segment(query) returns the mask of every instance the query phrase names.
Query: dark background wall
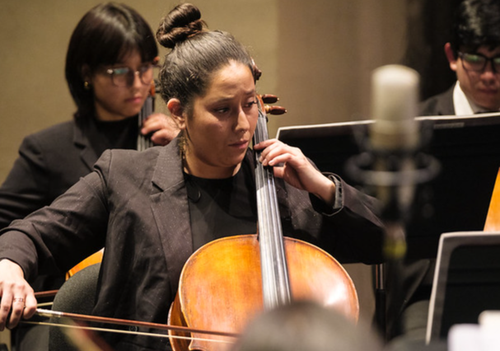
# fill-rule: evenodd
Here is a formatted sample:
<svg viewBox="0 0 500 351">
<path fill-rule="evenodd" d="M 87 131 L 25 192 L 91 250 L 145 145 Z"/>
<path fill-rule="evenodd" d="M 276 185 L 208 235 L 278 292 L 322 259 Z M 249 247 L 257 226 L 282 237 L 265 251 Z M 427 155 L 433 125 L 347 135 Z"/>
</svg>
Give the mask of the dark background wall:
<svg viewBox="0 0 500 351">
<path fill-rule="evenodd" d="M 427 0 L 423 1 L 417 0 L 407 0 L 408 5 L 407 38 L 407 48 L 402 62 L 418 71 L 421 76 L 421 98 L 424 99 L 436 94 L 442 92 L 448 88 L 455 82 L 456 78 L 455 73 L 449 69 L 448 62 L 444 53 L 444 44 L 449 41 L 450 35 L 450 30 L 454 12 L 461 0 Z"/>
</svg>

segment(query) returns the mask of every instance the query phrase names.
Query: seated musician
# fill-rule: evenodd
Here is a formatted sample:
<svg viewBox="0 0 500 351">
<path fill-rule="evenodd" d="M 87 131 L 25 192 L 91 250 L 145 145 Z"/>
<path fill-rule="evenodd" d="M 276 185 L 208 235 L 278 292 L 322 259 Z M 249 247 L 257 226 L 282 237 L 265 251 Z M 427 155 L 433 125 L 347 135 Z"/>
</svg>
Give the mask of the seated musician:
<svg viewBox="0 0 500 351">
<path fill-rule="evenodd" d="M 500 112 L 500 4 L 493 0 L 466 0 L 461 2 L 456 12 L 451 32 L 450 41 L 445 44 L 444 50 L 451 70 L 455 72 L 457 77 L 455 84 L 443 93 L 430 97 L 422 103 L 420 115 L 472 115 L 477 113 L 494 112 Z"/>
<path fill-rule="evenodd" d="M 19 156 L 5 181 L 0 188 L 0 229 L 8 226 L 12 221 L 23 218 L 34 211 L 49 204 L 81 178 L 91 172 L 93 165 L 105 149 L 135 149 L 138 144 L 138 135 L 150 135 L 153 143 L 165 145 L 179 132 L 168 116 L 158 113 L 148 116 L 140 129 L 138 116 L 149 94 L 153 76 L 153 64 L 158 55 L 158 48 L 152 31 L 144 18 L 129 6 L 118 4 L 106 3 L 94 7 L 83 16 L 72 34 L 67 52 L 65 72 L 68 85 L 77 108 L 73 120 L 61 123 L 26 137 L 19 150 Z M 13 343 L 18 351 L 33 351 L 45 343 L 46 328 L 35 328 L 24 326 L 13 333 Z M 65 280 L 65 271 L 47 269 L 30 283 L 36 292 L 58 289 Z M 141 72 L 134 79 L 130 79 L 135 71 Z M 30 333 L 32 338 L 24 334 Z"/>
<path fill-rule="evenodd" d="M 257 233 L 257 216 L 253 153 L 249 149 L 258 118 L 258 110 L 253 62 L 247 50 L 227 32 L 206 30 L 198 8 L 183 3 L 171 11 L 163 20 L 157 32 L 157 39 L 164 46 L 172 49 L 166 56 L 160 72 L 161 95 L 181 131 L 180 135 L 166 146 L 151 148 L 141 152 L 130 150 L 107 150 L 96 163 L 94 171 L 78 182 L 49 206 L 35 212 L 0 232 L 0 329 L 14 327 L 24 318 L 31 318 L 35 312 L 37 300 L 28 282 L 48 267 L 55 266 L 64 271 L 101 247 L 105 247 L 94 311 L 95 315 L 161 323 L 167 323 L 168 309 L 175 297 L 182 268 L 194 251 L 208 242 L 221 237 Z M 253 146 L 261 152 L 260 161 L 266 166 L 274 167 L 281 220 L 284 235 L 312 242 L 330 253 L 341 262 L 352 261 L 374 263 L 381 261 L 382 225 L 376 213 L 377 201 L 359 192 L 335 175 L 322 173 L 297 149 L 272 139 Z M 115 350 L 161 350 L 168 348 L 169 339 L 132 335 L 104 333 L 103 337 Z"/>
<path fill-rule="evenodd" d="M 471 115 L 489 112 L 500 112 L 500 2 L 492 0 L 464 0 L 458 5 L 452 26 L 450 41 L 445 44 L 444 50 L 449 63 L 450 69 L 456 73 L 457 79 L 456 83 L 446 91 L 422 102 L 419 115 Z M 408 259 L 399 266 L 399 276 L 393 284 L 399 284 L 403 291 L 392 294 L 390 285 L 388 285 L 389 294 L 388 301 L 391 312 L 388 316 L 388 333 L 390 338 L 398 337 L 402 343 L 407 339 L 418 339 L 423 342 L 426 333 L 428 305 L 430 298 L 435 267 L 435 260 L 422 259 L 417 261 Z M 464 209 L 463 215 L 467 215 L 467 208 Z"/>
</svg>

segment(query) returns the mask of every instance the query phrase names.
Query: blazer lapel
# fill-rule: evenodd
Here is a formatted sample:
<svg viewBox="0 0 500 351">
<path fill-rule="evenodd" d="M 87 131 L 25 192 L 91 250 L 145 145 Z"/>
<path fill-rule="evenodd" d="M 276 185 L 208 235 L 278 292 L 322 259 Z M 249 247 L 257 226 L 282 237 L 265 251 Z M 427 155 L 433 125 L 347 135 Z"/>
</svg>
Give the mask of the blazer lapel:
<svg viewBox="0 0 500 351">
<path fill-rule="evenodd" d="M 89 140 L 85 136 L 82 131 L 80 127 L 78 127 L 78 123 L 74 123 L 74 143 L 80 150 L 80 156 L 84 165 L 88 168 L 89 171 L 92 171 L 95 163 L 100 155 L 97 155 L 94 150 L 91 146 Z"/>
<path fill-rule="evenodd" d="M 159 155 L 152 179 L 154 192 L 151 196 L 151 205 L 154 218 L 160 234 L 160 240 L 162 244 L 167 263 L 168 274 L 171 280 L 171 287 L 173 296 L 177 292 L 178 284 L 181 272 L 184 264 L 191 255 L 193 251 L 192 236 L 190 223 L 189 208 L 187 193 L 182 172 L 182 163 L 178 153 L 177 138 L 160 151 Z"/>
</svg>

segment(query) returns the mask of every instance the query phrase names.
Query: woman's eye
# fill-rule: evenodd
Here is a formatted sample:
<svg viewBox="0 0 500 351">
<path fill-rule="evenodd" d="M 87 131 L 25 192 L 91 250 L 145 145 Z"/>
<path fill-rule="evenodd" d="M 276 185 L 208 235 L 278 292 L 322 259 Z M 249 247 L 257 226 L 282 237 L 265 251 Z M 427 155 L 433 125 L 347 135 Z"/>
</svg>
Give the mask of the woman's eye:
<svg viewBox="0 0 500 351">
<path fill-rule="evenodd" d="M 229 111 L 229 108 L 224 107 L 222 108 L 217 108 L 216 107 L 215 112 L 220 114 L 222 113 L 225 113 Z"/>
<path fill-rule="evenodd" d="M 248 102 L 246 106 L 247 107 L 251 107 L 257 103 L 257 101 L 255 100 Z"/>
</svg>

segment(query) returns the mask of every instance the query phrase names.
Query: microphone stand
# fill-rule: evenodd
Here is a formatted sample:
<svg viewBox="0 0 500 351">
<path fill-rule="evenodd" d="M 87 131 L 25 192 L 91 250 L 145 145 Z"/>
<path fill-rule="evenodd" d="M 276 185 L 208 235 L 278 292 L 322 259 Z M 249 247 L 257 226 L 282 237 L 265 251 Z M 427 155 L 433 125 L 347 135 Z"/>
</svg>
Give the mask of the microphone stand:
<svg viewBox="0 0 500 351">
<path fill-rule="evenodd" d="M 402 290 L 396 279 L 390 279 L 398 276 L 397 270 L 406 253 L 406 224 L 411 214 L 415 187 L 419 184 L 428 182 L 438 174 L 440 169 L 439 162 L 434 158 L 422 152 L 425 141 L 410 149 L 390 150 L 379 150 L 369 143 L 366 130 L 356 130 L 355 134 L 362 153 L 350 158 L 345 165 L 347 174 L 355 181 L 364 185 L 366 192 L 379 198 L 381 217 L 385 227 L 385 236 L 383 251 L 386 262 L 385 264 L 378 264 L 374 267 L 375 299 L 375 322 L 377 327 L 386 340 L 388 339 L 387 321 L 386 314 L 396 315 L 399 311 L 389 310 L 386 304 L 387 293 L 386 282 L 394 283 L 393 293 L 398 296 Z M 427 138 L 421 140 L 430 140 L 430 131 L 424 131 Z"/>
</svg>

